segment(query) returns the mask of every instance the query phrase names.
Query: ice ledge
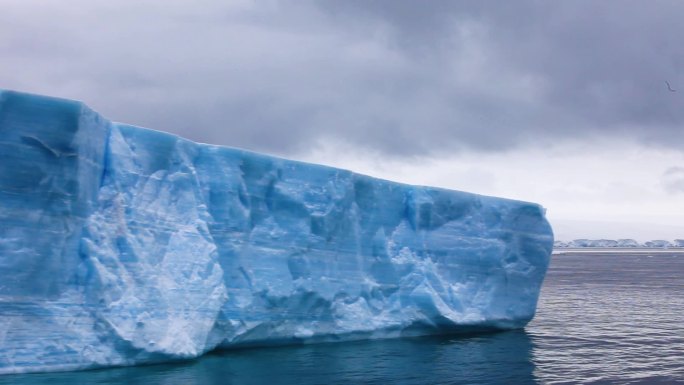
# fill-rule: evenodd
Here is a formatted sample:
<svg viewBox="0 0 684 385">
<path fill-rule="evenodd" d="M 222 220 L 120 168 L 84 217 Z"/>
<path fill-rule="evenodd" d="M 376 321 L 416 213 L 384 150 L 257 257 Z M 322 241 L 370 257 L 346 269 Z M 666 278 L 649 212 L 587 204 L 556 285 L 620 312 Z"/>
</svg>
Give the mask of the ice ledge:
<svg viewBox="0 0 684 385">
<path fill-rule="evenodd" d="M 215 348 L 446 333 L 523 327 L 533 316 L 554 240 L 542 208 L 534 204 L 441 189 L 405 185 L 356 174 L 349 171 L 266 156 L 237 149 L 194 143 L 169 134 L 111 122 L 77 102 L 6 91 L 0 93 L 0 373 L 76 369 L 190 358 Z"/>
</svg>

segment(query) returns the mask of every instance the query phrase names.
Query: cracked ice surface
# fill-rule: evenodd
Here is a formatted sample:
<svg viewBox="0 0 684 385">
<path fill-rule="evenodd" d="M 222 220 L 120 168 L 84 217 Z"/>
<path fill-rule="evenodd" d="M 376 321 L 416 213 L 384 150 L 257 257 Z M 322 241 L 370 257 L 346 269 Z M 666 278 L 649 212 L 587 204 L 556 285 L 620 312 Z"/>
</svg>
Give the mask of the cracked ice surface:
<svg viewBox="0 0 684 385">
<path fill-rule="evenodd" d="M 192 358 L 215 348 L 407 336 L 523 327 L 533 316 L 554 239 L 541 207 L 535 204 L 441 189 L 393 183 L 334 168 L 286 160 L 237 149 L 194 143 L 166 133 L 110 122 L 78 102 L 0 90 L 0 373 L 64 370 Z"/>
</svg>

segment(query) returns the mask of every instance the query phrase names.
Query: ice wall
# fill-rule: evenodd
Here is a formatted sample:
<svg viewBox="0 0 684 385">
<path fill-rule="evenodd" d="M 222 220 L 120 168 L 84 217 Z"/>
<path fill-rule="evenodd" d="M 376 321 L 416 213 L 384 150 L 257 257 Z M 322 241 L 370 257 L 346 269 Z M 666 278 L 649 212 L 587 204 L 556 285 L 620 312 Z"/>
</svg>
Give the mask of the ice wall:
<svg viewBox="0 0 684 385">
<path fill-rule="evenodd" d="M 0 373 L 74 369 L 191 358 L 213 349 L 238 346 L 380 338 L 522 327 L 532 318 L 554 240 L 540 205 L 435 188 L 405 185 L 355 174 L 350 171 L 286 160 L 231 148 L 194 143 L 166 133 L 110 122 L 77 102 L 0 90 Z"/>
</svg>

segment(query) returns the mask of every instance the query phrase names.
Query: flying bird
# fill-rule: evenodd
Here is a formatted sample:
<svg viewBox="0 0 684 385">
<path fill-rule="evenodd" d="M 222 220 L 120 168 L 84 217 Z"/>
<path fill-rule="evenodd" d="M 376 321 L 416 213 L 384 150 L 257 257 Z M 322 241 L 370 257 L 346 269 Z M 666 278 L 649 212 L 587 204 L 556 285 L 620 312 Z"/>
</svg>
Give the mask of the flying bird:
<svg viewBox="0 0 684 385">
<path fill-rule="evenodd" d="M 672 88 L 669 82 L 667 81 L 665 81 L 666 84 L 669 91 L 672 92 L 676 92 L 676 90 Z"/>
</svg>

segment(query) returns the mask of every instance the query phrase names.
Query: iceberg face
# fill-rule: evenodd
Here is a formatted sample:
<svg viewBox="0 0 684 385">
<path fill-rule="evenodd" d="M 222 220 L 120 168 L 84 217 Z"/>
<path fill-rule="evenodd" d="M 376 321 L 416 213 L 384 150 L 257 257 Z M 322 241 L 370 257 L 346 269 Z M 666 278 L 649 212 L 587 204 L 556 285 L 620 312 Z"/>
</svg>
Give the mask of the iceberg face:
<svg viewBox="0 0 684 385">
<path fill-rule="evenodd" d="M 286 160 L 231 148 L 194 143 L 166 133 L 110 122 L 78 102 L 0 91 L 0 373 L 77 369 L 191 358 L 217 348 L 407 336 L 523 327 L 533 316 L 554 240 L 542 208 L 534 204 L 434 188 L 403 185 L 333 168 Z"/>
</svg>

